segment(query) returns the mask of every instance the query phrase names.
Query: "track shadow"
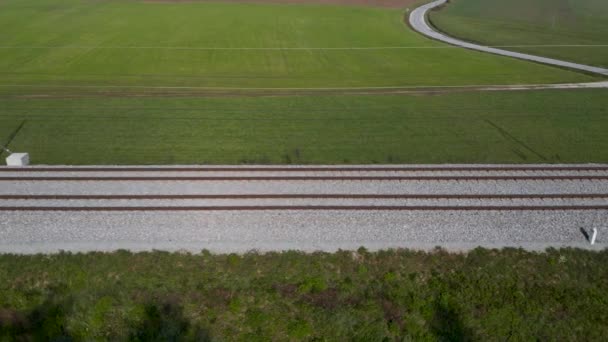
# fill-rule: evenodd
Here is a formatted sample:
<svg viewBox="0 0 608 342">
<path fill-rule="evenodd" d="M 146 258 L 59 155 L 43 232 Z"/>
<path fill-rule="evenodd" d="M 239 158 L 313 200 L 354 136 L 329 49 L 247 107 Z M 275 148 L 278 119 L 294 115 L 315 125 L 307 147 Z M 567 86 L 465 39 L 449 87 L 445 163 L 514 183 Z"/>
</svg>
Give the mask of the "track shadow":
<svg viewBox="0 0 608 342">
<path fill-rule="evenodd" d="M 452 305 L 443 303 L 438 298 L 434 304 L 435 314 L 431 326 L 431 331 L 438 341 L 475 341 L 475 339 L 472 331 L 465 326 L 458 312 Z"/>
<path fill-rule="evenodd" d="M 9 136 L 6 142 L 2 145 L 1 146 L 5 147 L 3 148 L 0 147 L 0 157 L 5 151 L 5 149 L 8 149 L 11 143 L 18 134 L 25 124 L 26 124 L 27 120 L 23 120 L 20 124 Z"/>
<path fill-rule="evenodd" d="M 511 141 L 515 143 L 524 149 L 530 152 L 545 162 L 549 159 L 526 144 L 521 140 L 517 138 L 507 131 L 493 122 L 487 119 L 483 120 L 495 129 L 506 139 Z M 515 153 L 523 160 L 526 160 L 525 153 L 522 158 L 522 154 L 519 150 Z"/>
<path fill-rule="evenodd" d="M 71 306 L 66 303 L 58 302 L 52 299 L 48 299 L 44 302 L 25 314 L 12 309 L 0 309 L 0 341 L 72 341 L 76 339 L 67 331 L 66 324 L 67 309 Z"/>
<path fill-rule="evenodd" d="M 580 231 L 588 242 L 590 242 L 590 236 L 588 232 L 582 227 L 580 227 Z"/>
<path fill-rule="evenodd" d="M 168 300 L 160 303 L 150 302 L 145 306 L 145 315 L 143 320 L 131 333 L 129 340 L 134 341 L 211 341 L 211 338 L 207 330 L 202 329 L 199 327 L 192 327 L 189 321 L 183 315 L 183 310 L 179 304 Z"/>
</svg>

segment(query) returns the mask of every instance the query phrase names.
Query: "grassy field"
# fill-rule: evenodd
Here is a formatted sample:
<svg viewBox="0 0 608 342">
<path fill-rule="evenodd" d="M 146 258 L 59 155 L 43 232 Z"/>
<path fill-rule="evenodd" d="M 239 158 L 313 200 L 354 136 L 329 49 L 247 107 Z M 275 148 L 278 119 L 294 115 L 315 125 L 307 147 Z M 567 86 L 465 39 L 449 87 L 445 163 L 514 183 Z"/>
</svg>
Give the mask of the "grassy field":
<svg viewBox="0 0 608 342">
<path fill-rule="evenodd" d="M 570 47 L 549 47 L 545 46 L 508 48 L 517 51 L 525 52 L 593 65 L 608 67 L 608 1 L 600 0 L 451 0 L 449 5 L 439 11 L 431 12 L 430 19 L 435 26 L 451 35 L 489 45 L 602 45 L 604 46 Z"/>
<path fill-rule="evenodd" d="M 402 251 L 318 253 L 310 255 L 296 253 L 231 255 L 147 253 L 131 254 L 124 251 L 110 254 L 14 256 L 0 255 L 0 340 L 133 340 L 137 341 L 224 340 L 258 341 L 279 340 L 381 341 L 387 340 L 464 341 L 542 340 L 601 341 L 608 333 L 608 282 L 608 251 L 550 250 L 540 254 L 511 249 L 502 251 L 478 249 L 467 254 L 450 254 L 440 251 L 430 253 Z"/>
<path fill-rule="evenodd" d="M 0 99 L 0 143 L 10 142 L 9 147 L 15 151 L 28 151 L 35 164 L 93 164 L 292 163 L 511 163 L 562 162 L 608 162 L 608 107 L 606 103 L 607 90 L 545 91 L 503 92 L 468 92 L 437 95 L 395 96 L 304 96 L 280 97 L 162 98 Z"/>
<path fill-rule="evenodd" d="M 427 39 L 409 30 L 402 20 L 404 10 L 350 6 L 251 4 L 199 2 L 91 1 L 79 0 L 5 0 L 0 2 L 0 90 L 19 89 L 24 93 L 33 92 L 32 87 L 90 86 L 109 87 L 119 86 L 168 87 L 192 86 L 199 87 L 316 87 L 357 87 L 542 83 L 590 81 L 592 77 L 551 67 L 454 48 Z M 377 49 L 373 47 L 409 47 L 401 49 Z"/>
<path fill-rule="evenodd" d="M 412 96 L 344 95 L 305 95 L 278 97 L 224 97 L 196 94 L 221 87 L 230 95 L 238 95 L 236 88 L 265 87 L 288 88 L 367 87 L 501 84 L 594 81 L 598 78 L 565 70 L 446 46 L 413 33 L 402 21 L 403 10 L 352 6 L 260 4 L 244 3 L 51 0 L 0 0 L 0 143 L 14 150 L 30 152 L 33 164 L 49 164 L 337 163 L 560 162 L 608 162 L 606 91 L 597 90 L 430 94 Z M 401 50 L 373 47 L 409 47 Z"/>
</svg>

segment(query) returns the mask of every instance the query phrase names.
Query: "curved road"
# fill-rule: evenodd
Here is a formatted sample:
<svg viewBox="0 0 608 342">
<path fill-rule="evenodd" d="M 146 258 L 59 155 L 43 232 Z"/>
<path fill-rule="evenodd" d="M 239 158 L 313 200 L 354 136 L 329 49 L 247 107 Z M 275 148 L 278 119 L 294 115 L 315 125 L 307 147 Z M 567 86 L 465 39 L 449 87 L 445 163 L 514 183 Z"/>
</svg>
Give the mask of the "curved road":
<svg viewBox="0 0 608 342">
<path fill-rule="evenodd" d="M 608 69 L 575 63 L 549 58 L 499 49 L 475 44 L 456 39 L 448 36 L 433 29 L 426 21 L 426 15 L 429 10 L 445 4 L 448 0 L 438 0 L 417 8 L 410 13 L 409 22 L 413 29 L 426 36 L 449 44 L 461 47 L 484 52 L 505 56 L 531 61 L 556 66 L 568 68 L 601 75 L 608 76 Z"/>
</svg>

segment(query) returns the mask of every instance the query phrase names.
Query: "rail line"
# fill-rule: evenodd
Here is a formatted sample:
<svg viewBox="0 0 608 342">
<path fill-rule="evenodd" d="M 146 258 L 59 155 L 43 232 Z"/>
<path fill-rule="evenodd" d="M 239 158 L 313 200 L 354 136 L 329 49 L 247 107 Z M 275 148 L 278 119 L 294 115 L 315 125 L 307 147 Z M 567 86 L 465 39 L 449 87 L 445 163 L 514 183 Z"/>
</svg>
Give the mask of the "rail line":
<svg viewBox="0 0 608 342">
<path fill-rule="evenodd" d="M 101 182 L 114 181 L 510 181 L 533 180 L 537 181 L 592 180 L 600 180 L 604 181 L 608 180 L 608 175 L 562 175 L 558 176 L 542 175 L 532 175 L 516 176 L 511 176 L 251 176 L 241 177 L 219 176 L 211 177 L 189 176 L 138 177 L 132 176 L 100 177 L 83 177 L 61 176 L 49 177 L 45 176 L 39 177 L 0 177 L 0 181 L 22 182 L 23 181 L 60 181 L 64 182 L 79 181 L 97 181 Z"/>
<path fill-rule="evenodd" d="M 18 207 L 14 206 L 6 207 L 0 207 L 0 211 L 102 211 L 202 211 L 276 211 L 280 210 L 313 211 L 341 210 L 350 211 L 463 211 L 573 211 L 608 210 L 608 205 L 586 205 L 544 206 L 540 205 L 532 206 L 427 206 L 347 206 L 333 205 L 331 206 L 136 206 L 108 206 L 88 207 L 44 206 Z"/>
<path fill-rule="evenodd" d="M 18 168 L 0 167 L 0 251 L 96 250 L 100 248 L 192 248 L 196 250 L 217 246 L 223 251 L 262 249 L 302 248 L 307 250 L 368 247 L 460 245 L 548 246 L 588 246 L 580 228 L 604 227 L 608 219 L 608 164 L 518 164 L 488 164 L 396 165 L 292 165 L 255 165 L 115 166 L 37 166 Z"/>
<path fill-rule="evenodd" d="M 456 172 L 477 171 L 485 171 L 489 172 L 494 171 L 608 171 L 608 166 L 599 166 L 595 165 L 583 166 L 577 166 L 461 166 L 427 166 L 419 167 L 415 166 L 409 167 L 297 167 L 185 167 L 0 167 L 0 172 L 17 172 L 21 173 L 38 172 L 429 172 L 452 171 Z"/>
<path fill-rule="evenodd" d="M 176 194 L 170 195 L 163 194 L 151 195 L 41 195 L 22 195 L 16 194 L 0 195 L 0 200 L 161 200 L 208 199 L 418 199 L 422 200 L 427 199 L 528 199 L 597 199 L 608 198 L 608 194 L 602 193 L 586 193 L 582 194 L 194 194 L 180 195 Z"/>
</svg>

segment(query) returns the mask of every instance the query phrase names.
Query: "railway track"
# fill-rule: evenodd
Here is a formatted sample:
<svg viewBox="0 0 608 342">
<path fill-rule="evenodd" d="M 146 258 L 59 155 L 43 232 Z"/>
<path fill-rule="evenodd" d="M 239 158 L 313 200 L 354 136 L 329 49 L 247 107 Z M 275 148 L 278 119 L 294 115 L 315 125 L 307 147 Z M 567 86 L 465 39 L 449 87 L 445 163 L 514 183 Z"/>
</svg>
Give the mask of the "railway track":
<svg viewBox="0 0 608 342">
<path fill-rule="evenodd" d="M 18 168 L 0 168 L 0 251 L 33 253 L 62 250 L 79 251 L 125 249 L 185 249 L 196 251 L 205 248 L 220 252 L 240 252 L 252 249 L 267 250 L 299 249 L 306 250 L 334 250 L 340 248 L 385 248 L 394 247 L 431 248 L 438 245 L 454 249 L 473 248 L 480 245 L 490 247 L 515 246 L 536 249 L 552 246 L 589 247 L 580 228 L 608 226 L 608 165 L 475 165 L 349 166 L 280 166 L 63 167 L 41 166 Z M 602 246 L 603 232 L 596 246 Z"/>
<path fill-rule="evenodd" d="M 191 176 L 139 177 L 118 176 L 110 177 L 63 176 L 49 177 L 0 177 L 0 182 L 48 181 L 95 181 L 99 182 L 116 181 L 142 181 L 146 182 L 155 181 L 498 181 L 539 180 L 543 181 L 590 180 L 608 180 L 608 175 L 576 175 L 554 176 L 537 175 L 531 176 L 516 176 L 511 176 L 270 176 L 266 177 L 262 176 L 254 176 L 250 177 L 242 176 L 231 177 L 227 176 L 215 176 L 211 177 Z"/>
<path fill-rule="evenodd" d="M 15 190 L 0 191 L 0 211 L 181 211 L 298 210 L 302 211 L 323 210 L 371 211 L 475 211 L 500 210 L 504 211 L 545 210 L 608 210 L 608 165 L 602 165 L 505 165 L 443 166 L 421 165 L 417 166 L 241 166 L 127 167 L 46 167 L 0 168 L 0 183 Z M 539 190 L 524 192 L 533 183 Z M 65 193 L 57 192 L 57 189 L 73 189 Z M 412 191 L 411 186 L 423 188 Z"/>
</svg>

